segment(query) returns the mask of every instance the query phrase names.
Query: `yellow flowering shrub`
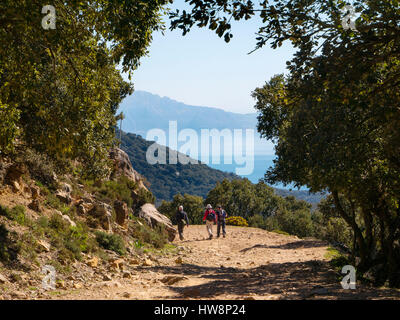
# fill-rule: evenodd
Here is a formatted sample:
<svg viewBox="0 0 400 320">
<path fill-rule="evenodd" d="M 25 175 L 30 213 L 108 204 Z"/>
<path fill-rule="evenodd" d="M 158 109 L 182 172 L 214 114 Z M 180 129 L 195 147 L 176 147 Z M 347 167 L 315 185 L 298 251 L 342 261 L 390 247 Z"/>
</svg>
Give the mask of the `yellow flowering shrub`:
<svg viewBox="0 0 400 320">
<path fill-rule="evenodd" d="M 227 218 L 226 219 L 226 224 L 228 225 L 239 226 L 243 226 L 248 227 L 248 223 L 246 219 L 242 217 L 238 216 L 231 216 Z"/>
</svg>

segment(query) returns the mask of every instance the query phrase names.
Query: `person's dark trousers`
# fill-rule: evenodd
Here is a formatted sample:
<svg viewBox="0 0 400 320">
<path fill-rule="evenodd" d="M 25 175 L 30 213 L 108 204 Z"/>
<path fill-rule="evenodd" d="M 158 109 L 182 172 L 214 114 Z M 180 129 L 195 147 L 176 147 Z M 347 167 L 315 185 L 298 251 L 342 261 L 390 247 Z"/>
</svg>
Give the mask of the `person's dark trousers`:
<svg viewBox="0 0 400 320">
<path fill-rule="evenodd" d="M 225 237 L 226 234 L 225 229 L 225 225 L 226 225 L 225 221 L 218 221 L 217 230 L 217 237 L 221 236 L 220 235 L 220 232 L 222 226 L 222 232 Z"/>
<path fill-rule="evenodd" d="M 184 238 L 183 236 L 184 224 L 182 222 L 178 222 L 177 227 L 178 225 L 178 231 L 180 239 L 181 240 L 185 239 Z"/>
</svg>

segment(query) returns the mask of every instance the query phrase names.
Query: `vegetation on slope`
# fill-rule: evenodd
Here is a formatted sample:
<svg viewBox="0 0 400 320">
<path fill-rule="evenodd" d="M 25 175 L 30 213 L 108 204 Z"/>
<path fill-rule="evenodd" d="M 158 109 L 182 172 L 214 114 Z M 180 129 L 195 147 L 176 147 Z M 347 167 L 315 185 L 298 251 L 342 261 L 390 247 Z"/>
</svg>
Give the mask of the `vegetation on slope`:
<svg viewBox="0 0 400 320">
<path fill-rule="evenodd" d="M 159 201 L 164 200 L 171 200 L 177 194 L 182 194 L 186 193 L 199 196 L 205 197 L 209 191 L 215 186 L 217 182 L 227 179 L 231 180 L 239 178 L 237 175 L 213 169 L 204 164 L 173 164 L 149 164 L 146 159 L 146 152 L 149 146 L 155 142 L 148 141 L 137 135 L 130 133 L 122 133 L 122 139 L 121 148 L 128 154 L 134 168 L 141 174 L 145 176 L 150 185 L 150 189 Z M 168 160 L 169 149 L 167 147 L 167 158 Z"/>
</svg>

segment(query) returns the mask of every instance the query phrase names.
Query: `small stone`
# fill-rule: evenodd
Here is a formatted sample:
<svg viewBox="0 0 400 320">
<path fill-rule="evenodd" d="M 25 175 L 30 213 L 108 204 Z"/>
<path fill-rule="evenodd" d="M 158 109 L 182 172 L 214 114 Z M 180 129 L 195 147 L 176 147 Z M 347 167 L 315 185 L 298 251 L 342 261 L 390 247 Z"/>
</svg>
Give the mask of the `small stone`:
<svg viewBox="0 0 400 320">
<path fill-rule="evenodd" d="M 145 266 L 152 266 L 153 264 L 153 263 L 150 259 L 146 258 L 143 263 L 142 265 Z"/>
<path fill-rule="evenodd" d="M 140 263 L 141 262 L 137 259 L 133 258 L 134 259 L 129 260 L 129 264 L 134 265 L 139 265 Z"/>
<path fill-rule="evenodd" d="M 183 261 L 182 257 L 178 257 L 175 261 L 175 263 L 180 264 L 184 263 L 183 262 Z"/>
<path fill-rule="evenodd" d="M 6 277 L 1 274 L 0 275 L 0 283 L 3 284 L 9 282 Z"/>
<path fill-rule="evenodd" d="M 172 285 L 180 281 L 185 280 L 188 278 L 184 276 L 168 276 L 161 279 L 161 282 L 168 285 Z"/>
<path fill-rule="evenodd" d="M 34 211 L 38 212 L 42 212 L 42 209 L 39 199 L 35 199 L 28 205 L 28 209 L 29 208 Z"/>
<path fill-rule="evenodd" d="M 118 271 L 123 270 L 123 266 L 124 260 L 122 259 L 114 259 L 116 260 L 111 260 L 110 263 L 110 268 Z"/>
<path fill-rule="evenodd" d="M 62 219 L 68 223 L 71 227 L 76 227 L 76 223 L 73 221 L 72 220 L 68 215 L 62 215 Z"/>
<path fill-rule="evenodd" d="M 106 281 L 111 281 L 112 279 L 112 277 L 110 275 L 106 274 L 103 276 L 103 280 Z"/>
<path fill-rule="evenodd" d="M 92 258 L 86 262 L 87 264 L 88 265 L 93 268 L 97 267 L 99 262 L 99 258 L 95 256 L 95 257 Z"/>
<path fill-rule="evenodd" d="M 83 287 L 84 286 L 80 283 L 76 283 L 72 286 L 76 289 L 82 289 Z"/>
<path fill-rule="evenodd" d="M 28 296 L 24 293 L 19 291 L 15 291 L 11 293 L 12 298 L 19 299 L 26 299 L 27 297 Z"/>
<path fill-rule="evenodd" d="M 125 294 L 124 292 L 122 296 L 125 298 L 131 298 L 131 294 L 127 292 L 125 292 Z"/>
<path fill-rule="evenodd" d="M 39 247 L 41 250 L 42 251 L 50 252 L 51 245 L 45 241 L 44 240 L 40 240 L 36 243 L 38 243 Z"/>
<path fill-rule="evenodd" d="M 130 279 L 132 277 L 130 272 L 125 271 L 123 274 L 123 278 Z"/>
<path fill-rule="evenodd" d="M 32 186 L 30 189 L 32 198 L 34 200 L 38 198 L 39 198 L 40 194 L 40 188 L 36 186 Z"/>
</svg>

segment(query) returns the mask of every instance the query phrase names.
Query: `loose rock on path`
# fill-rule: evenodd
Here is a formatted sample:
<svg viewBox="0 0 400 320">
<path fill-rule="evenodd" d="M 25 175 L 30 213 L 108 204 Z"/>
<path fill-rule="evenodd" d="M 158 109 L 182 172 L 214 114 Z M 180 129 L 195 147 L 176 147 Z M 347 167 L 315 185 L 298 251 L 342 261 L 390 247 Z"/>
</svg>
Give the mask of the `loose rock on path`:
<svg viewBox="0 0 400 320">
<path fill-rule="evenodd" d="M 331 269 L 326 258 L 328 244 L 322 241 L 310 239 L 305 240 L 292 236 L 287 236 L 254 228 L 237 227 L 227 226 L 227 238 L 216 238 L 208 240 L 205 226 L 190 226 L 184 230 L 185 241 L 174 240 L 178 247 L 177 255 L 159 258 L 157 264 L 135 265 L 130 277 L 125 278 L 121 277 L 116 280 L 89 284 L 85 288 L 50 297 L 53 299 L 194 299 L 264 299 L 268 300 L 285 299 L 400 299 L 399 290 L 380 289 L 364 286 L 358 283 L 356 290 L 343 290 L 340 284 L 341 275 Z"/>
</svg>

